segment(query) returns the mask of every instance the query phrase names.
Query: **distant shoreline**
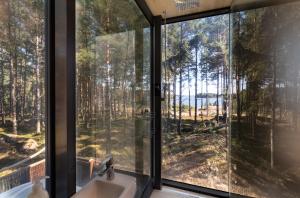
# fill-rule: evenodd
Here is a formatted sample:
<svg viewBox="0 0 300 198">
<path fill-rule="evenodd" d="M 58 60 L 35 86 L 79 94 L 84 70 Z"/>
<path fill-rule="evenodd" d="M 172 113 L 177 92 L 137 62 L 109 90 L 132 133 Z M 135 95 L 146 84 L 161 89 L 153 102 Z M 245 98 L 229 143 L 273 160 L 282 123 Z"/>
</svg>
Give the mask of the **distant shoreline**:
<svg viewBox="0 0 300 198">
<path fill-rule="evenodd" d="M 215 97 L 208 97 L 208 102 L 209 106 L 214 106 L 215 102 L 216 104 L 217 98 Z M 189 97 L 185 95 L 183 95 L 182 98 L 182 104 L 185 105 L 189 105 Z M 204 106 L 205 104 L 206 106 L 206 98 L 197 98 L 197 106 L 200 107 L 201 105 L 201 99 Z M 195 98 L 194 94 L 193 96 L 191 95 L 190 99 L 190 103 L 191 107 L 195 107 Z M 223 100 L 223 96 L 219 96 L 219 104 L 221 107 Z M 179 105 L 179 97 L 177 94 L 176 99 L 176 105 Z M 171 103 L 173 103 L 173 98 L 171 98 Z"/>
</svg>

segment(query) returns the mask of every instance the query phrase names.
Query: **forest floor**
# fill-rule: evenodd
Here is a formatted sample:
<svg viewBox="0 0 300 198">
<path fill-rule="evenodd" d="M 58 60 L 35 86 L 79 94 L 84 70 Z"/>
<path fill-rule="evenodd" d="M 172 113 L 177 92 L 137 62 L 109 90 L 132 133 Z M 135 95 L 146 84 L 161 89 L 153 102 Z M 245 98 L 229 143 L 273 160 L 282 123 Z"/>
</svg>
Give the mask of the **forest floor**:
<svg viewBox="0 0 300 198">
<path fill-rule="evenodd" d="M 300 145 L 299 147 L 300 134 L 294 131 L 290 124 L 286 121 L 281 121 L 277 120 L 274 136 L 274 167 L 271 169 L 270 162 L 270 124 L 268 119 L 260 117 L 257 118 L 257 125 L 253 133 L 250 128 L 248 123 L 244 120 L 240 126 L 244 133 L 237 137 L 237 124 L 234 120 L 232 123 L 231 144 L 231 167 L 230 190 L 235 193 L 255 197 L 267 198 L 272 197 L 277 198 L 290 198 L 299 197 L 300 193 L 299 185 L 300 181 L 300 155 L 296 154 L 299 153 Z"/>
<path fill-rule="evenodd" d="M 195 124 L 191 117 L 183 116 L 182 131 L 180 136 L 176 131 L 176 123 L 172 120 L 163 120 L 163 126 L 168 128 L 163 130 L 163 151 L 162 177 L 167 179 L 220 190 L 253 197 L 268 198 L 277 198 L 280 194 L 280 198 L 293 198 L 300 195 L 299 185 L 300 181 L 300 155 L 295 157 L 295 153 L 299 153 L 299 147 L 300 134 L 291 130 L 288 123 L 278 121 L 275 136 L 275 165 L 273 169 L 270 168 L 269 120 L 258 118 L 257 125 L 254 135 L 244 119 L 240 125 L 244 133 L 237 137 L 237 123 L 233 117 L 231 134 L 227 133 L 227 127 L 225 123 L 216 123 L 212 116 L 201 119 Z M 135 143 L 135 121 L 129 118 L 112 121 L 111 128 L 111 136 L 112 154 L 115 159 L 116 167 L 129 171 L 135 171 Z M 40 148 L 44 146 L 44 136 L 40 134 L 24 133 L 17 135 L 9 135 L 9 129 L 0 128 L 0 168 L 10 165 L 29 156 L 30 153 L 23 151 L 20 146 L 30 139 L 37 141 Z M 99 128 L 98 130 L 82 129 L 77 132 L 77 156 L 88 160 L 92 158 L 103 159 L 106 154 L 106 130 Z M 150 126 L 150 121 L 144 121 L 143 126 L 145 136 L 143 140 L 144 173 L 149 175 L 150 165 L 150 134 L 148 130 Z M 3 141 L 7 137 L 17 140 L 18 144 L 8 144 Z M 3 172 L 0 176 L 8 174 L 10 172 Z"/>
<path fill-rule="evenodd" d="M 111 153 L 114 158 L 115 167 L 123 170 L 130 171 L 135 171 L 135 153 L 136 155 L 135 146 L 136 142 L 135 131 L 135 120 L 129 118 L 127 119 L 121 119 L 112 121 L 111 126 L 111 134 L 110 132 L 111 140 Z M 106 129 L 103 129 L 103 127 L 95 127 L 98 128 L 94 130 L 86 129 L 81 129 L 77 131 L 76 146 L 77 157 L 82 158 L 80 159 L 88 160 L 92 158 L 100 161 L 106 157 L 106 148 L 107 144 L 106 137 Z M 142 153 L 144 158 L 144 170 L 145 174 L 149 174 L 150 170 L 150 121 L 144 121 L 142 125 L 142 129 L 144 130 L 143 147 L 144 148 Z M 101 123 L 100 126 L 104 126 Z"/>
<path fill-rule="evenodd" d="M 236 122 L 232 122 L 232 132 L 230 135 L 230 140 L 225 126 L 211 128 L 207 129 L 203 127 L 203 123 L 194 124 L 192 120 L 183 120 L 183 127 L 188 129 L 193 128 L 193 131 L 187 130 L 180 135 L 176 132 L 176 123 L 172 123 L 168 133 L 163 133 L 163 156 L 162 173 L 163 178 L 200 186 L 221 190 L 252 197 L 267 198 L 273 197 L 290 198 L 298 197 L 300 193 L 299 185 L 300 181 L 300 168 L 297 166 L 300 162 L 300 157 L 293 155 L 299 151 L 299 144 L 300 134 L 289 131 L 287 135 L 288 128 L 286 123 L 278 124 L 275 135 L 275 167 L 271 169 L 269 160 L 270 156 L 269 141 L 269 133 L 268 124 L 262 122 L 258 122 L 254 136 L 246 123 L 242 123 L 243 134 L 238 139 L 236 133 L 237 129 Z M 228 149 L 230 149 L 231 156 L 228 155 Z"/>
<path fill-rule="evenodd" d="M 183 120 L 183 127 L 189 126 L 193 126 L 193 131 L 185 132 L 180 135 L 176 132 L 163 133 L 163 152 L 162 177 L 168 179 L 191 184 L 226 191 L 228 190 L 228 173 L 227 154 L 226 129 L 225 125 L 214 130 L 212 127 L 200 128 L 201 124 L 198 123 L 195 125 L 192 120 Z M 176 124 L 173 123 L 170 127 L 174 129 Z M 170 131 L 175 131 L 171 129 Z"/>
<path fill-rule="evenodd" d="M 9 128 L 0 128 L 0 169 L 11 165 L 25 159 L 29 156 L 34 153 L 38 150 L 43 148 L 45 144 L 45 137 L 43 133 L 39 134 L 25 132 L 23 133 L 19 131 L 18 135 L 11 134 L 11 132 Z M 15 169 L 11 169 L 0 172 L 0 177 L 2 177 L 11 173 L 15 171 Z M 41 160 L 39 159 L 44 158 L 44 155 L 40 155 L 42 156 L 38 156 L 36 160 Z M 28 147 L 32 147 L 29 150 Z"/>
</svg>

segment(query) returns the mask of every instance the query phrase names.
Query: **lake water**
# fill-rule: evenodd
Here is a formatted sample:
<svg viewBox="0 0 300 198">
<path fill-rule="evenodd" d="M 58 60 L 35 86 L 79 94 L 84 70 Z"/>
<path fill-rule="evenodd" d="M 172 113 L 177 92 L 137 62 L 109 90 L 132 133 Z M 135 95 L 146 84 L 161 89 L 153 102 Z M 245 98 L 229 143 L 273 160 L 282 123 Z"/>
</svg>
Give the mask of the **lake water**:
<svg viewBox="0 0 300 198">
<path fill-rule="evenodd" d="M 188 105 L 189 103 L 189 97 L 185 95 L 183 96 L 182 97 L 182 101 L 183 105 Z M 209 105 L 213 105 L 216 104 L 216 100 L 218 99 L 214 98 L 208 98 L 208 101 Z M 203 105 L 206 105 L 206 98 L 199 98 L 197 99 L 198 101 L 197 105 L 200 106 L 201 104 L 201 99 L 203 103 Z M 194 107 L 195 101 L 195 97 L 193 96 L 192 95 L 190 100 L 191 102 L 191 106 Z M 222 96 L 220 96 L 219 99 L 219 104 L 221 105 L 223 100 Z M 176 99 L 176 103 L 178 106 L 179 102 L 179 96 L 177 96 Z M 171 97 L 171 102 L 173 101 Z"/>
</svg>

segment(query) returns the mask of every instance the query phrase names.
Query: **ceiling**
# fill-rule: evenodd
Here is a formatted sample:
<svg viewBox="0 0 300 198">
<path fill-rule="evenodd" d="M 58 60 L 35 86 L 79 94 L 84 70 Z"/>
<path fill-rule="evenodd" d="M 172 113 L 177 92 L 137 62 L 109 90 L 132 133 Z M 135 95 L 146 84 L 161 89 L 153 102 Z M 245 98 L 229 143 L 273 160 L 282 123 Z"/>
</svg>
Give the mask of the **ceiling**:
<svg viewBox="0 0 300 198">
<path fill-rule="evenodd" d="M 232 0 L 145 0 L 153 15 L 155 16 L 160 15 L 164 18 L 170 18 L 189 14 L 201 12 L 218 9 L 223 8 L 230 7 Z M 163 12 L 166 11 L 166 13 Z"/>
<path fill-rule="evenodd" d="M 290 1 L 288 0 L 145 0 L 146 3 L 150 9 L 153 15 L 156 16 L 160 15 L 164 18 L 169 18 L 191 14 L 215 10 L 225 8 L 232 8 L 245 5 L 250 4 L 254 5 L 263 3 L 264 2 L 271 2 Z"/>
</svg>

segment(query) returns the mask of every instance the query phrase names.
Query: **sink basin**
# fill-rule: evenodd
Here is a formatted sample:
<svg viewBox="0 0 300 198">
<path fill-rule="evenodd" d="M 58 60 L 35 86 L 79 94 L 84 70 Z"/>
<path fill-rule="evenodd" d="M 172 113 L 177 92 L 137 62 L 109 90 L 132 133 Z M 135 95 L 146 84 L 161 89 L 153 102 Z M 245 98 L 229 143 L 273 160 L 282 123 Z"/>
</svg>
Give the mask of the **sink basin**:
<svg viewBox="0 0 300 198">
<path fill-rule="evenodd" d="M 111 181 L 106 180 L 106 176 L 100 177 L 99 176 L 92 180 L 77 193 L 71 198 L 133 198 L 135 194 L 136 188 L 136 180 L 134 177 L 117 173 L 115 173 L 115 178 Z"/>
<path fill-rule="evenodd" d="M 74 197 L 78 198 L 82 197 L 91 198 L 119 198 L 124 190 L 125 190 L 125 188 L 119 185 L 114 184 L 112 183 L 108 183 L 103 181 L 95 180 L 86 187 L 81 190 L 78 194 L 79 195 Z"/>
</svg>

